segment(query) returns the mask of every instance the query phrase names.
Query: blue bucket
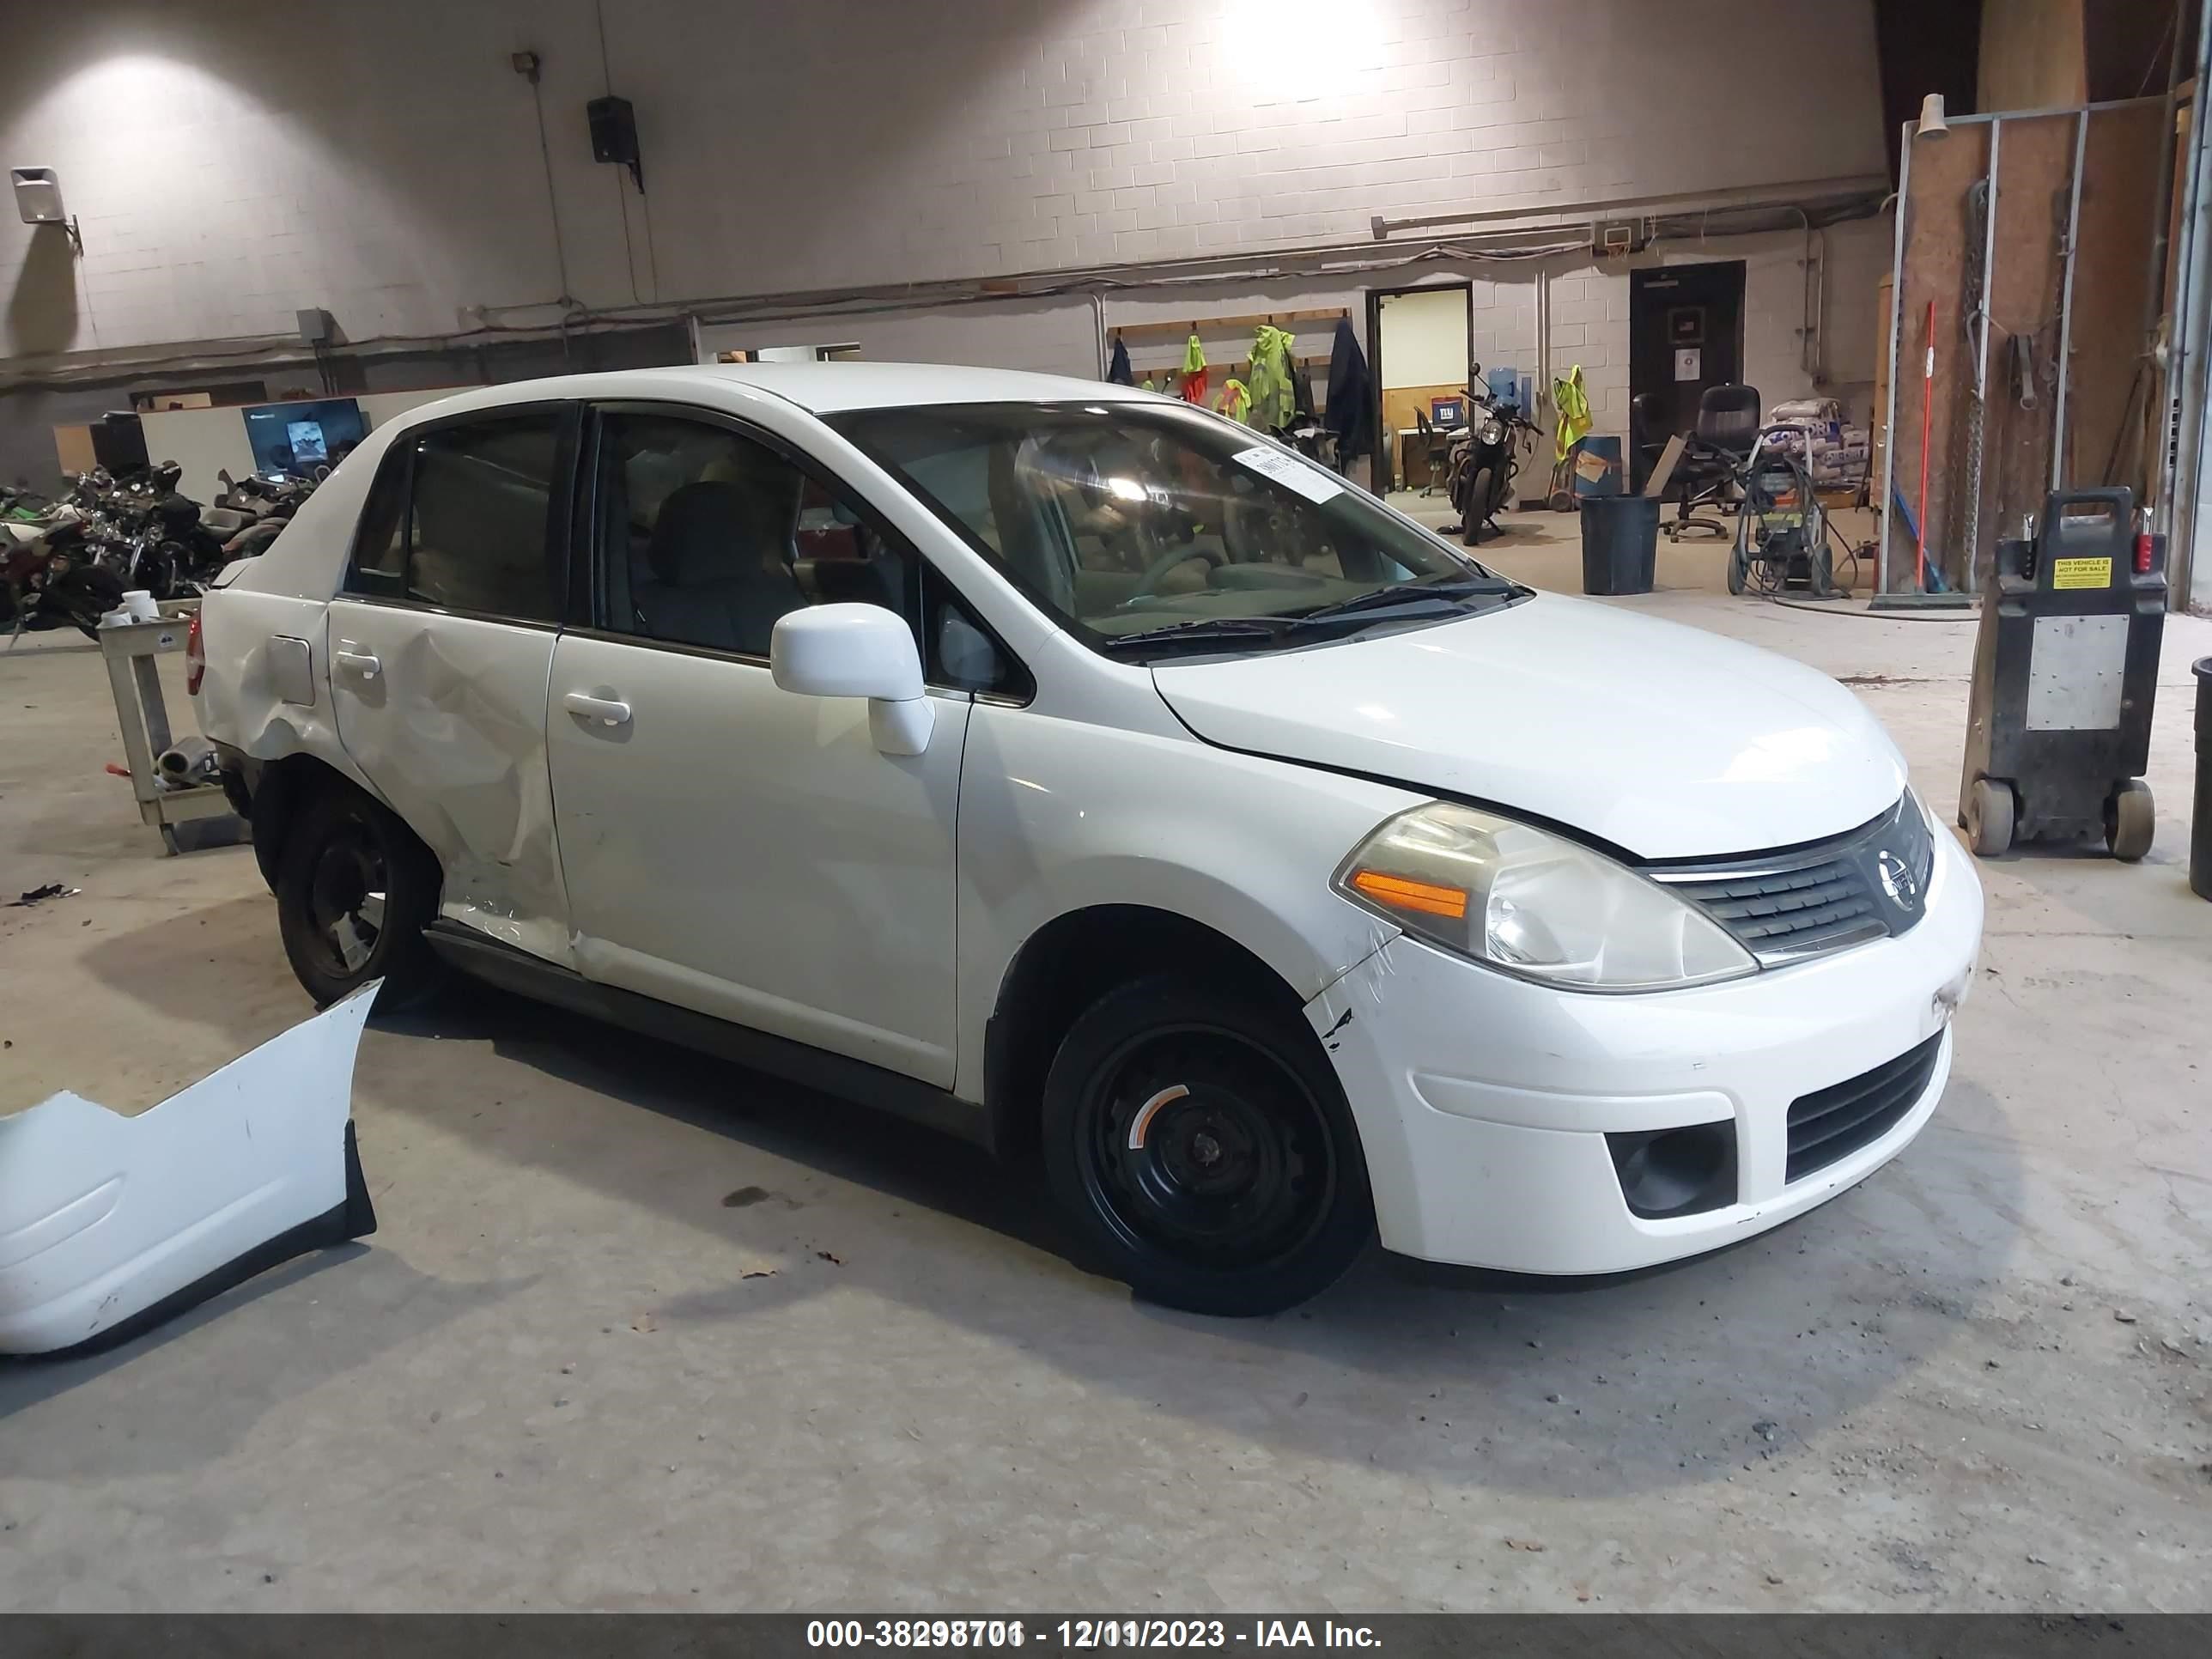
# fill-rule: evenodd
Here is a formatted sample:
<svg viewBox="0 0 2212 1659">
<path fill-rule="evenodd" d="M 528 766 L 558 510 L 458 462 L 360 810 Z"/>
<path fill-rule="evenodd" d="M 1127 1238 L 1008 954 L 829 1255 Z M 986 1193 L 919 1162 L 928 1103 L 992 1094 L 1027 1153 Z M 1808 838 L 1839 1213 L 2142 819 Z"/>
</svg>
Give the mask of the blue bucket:
<svg viewBox="0 0 2212 1659">
<path fill-rule="evenodd" d="M 1626 487 L 1623 466 L 1621 438 L 1614 434 L 1586 434 L 1577 445 L 1570 463 L 1575 495 L 1579 498 L 1613 496 L 1624 493 Z"/>
</svg>

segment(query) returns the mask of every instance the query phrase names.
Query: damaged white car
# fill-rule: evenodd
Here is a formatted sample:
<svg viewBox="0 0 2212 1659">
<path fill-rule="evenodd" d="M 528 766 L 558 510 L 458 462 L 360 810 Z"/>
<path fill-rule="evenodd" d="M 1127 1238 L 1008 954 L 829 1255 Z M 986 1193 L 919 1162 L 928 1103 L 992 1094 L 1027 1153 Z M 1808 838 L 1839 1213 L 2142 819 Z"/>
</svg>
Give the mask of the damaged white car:
<svg viewBox="0 0 2212 1659">
<path fill-rule="evenodd" d="M 1516 585 L 1321 467 L 1242 427 L 1127 388 L 990 371 L 844 363 L 646 370 L 509 386 L 453 398 L 377 429 L 262 557 L 229 568 L 203 608 L 192 672 L 200 719 L 252 824 L 290 961 L 319 1001 L 383 975 L 386 1005 L 427 996 L 450 969 L 902 1112 L 1007 1152 L 1039 1146 L 1054 1193 L 1102 1266 L 1162 1302 L 1220 1313 L 1279 1310 L 1325 1287 L 1370 1240 L 1429 1260 L 1559 1274 L 1628 1269 L 1729 1243 L 1837 1195 L 1905 1147 L 1936 1109 L 1979 938 L 1983 901 L 1967 860 L 1909 790 L 1899 752 L 1851 696 L 1816 672 L 1720 638 Z"/>
</svg>

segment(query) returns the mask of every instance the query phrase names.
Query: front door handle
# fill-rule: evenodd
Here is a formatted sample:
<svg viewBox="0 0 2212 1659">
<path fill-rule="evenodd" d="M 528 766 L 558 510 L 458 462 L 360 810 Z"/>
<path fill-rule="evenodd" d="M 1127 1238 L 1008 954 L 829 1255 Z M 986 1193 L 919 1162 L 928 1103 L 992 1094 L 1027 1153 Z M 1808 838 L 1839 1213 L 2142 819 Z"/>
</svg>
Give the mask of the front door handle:
<svg viewBox="0 0 2212 1659">
<path fill-rule="evenodd" d="M 563 706 L 572 714 L 599 720 L 611 728 L 629 723 L 631 718 L 631 707 L 623 701 L 573 691 L 564 695 Z"/>
<path fill-rule="evenodd" d="M 380 673 L 381 666 L 380 659 L 373 653 L 342 647 L 333 651 L 332 659 L 337 666 L 365 679 L 374 679 Z"/>
</svg>

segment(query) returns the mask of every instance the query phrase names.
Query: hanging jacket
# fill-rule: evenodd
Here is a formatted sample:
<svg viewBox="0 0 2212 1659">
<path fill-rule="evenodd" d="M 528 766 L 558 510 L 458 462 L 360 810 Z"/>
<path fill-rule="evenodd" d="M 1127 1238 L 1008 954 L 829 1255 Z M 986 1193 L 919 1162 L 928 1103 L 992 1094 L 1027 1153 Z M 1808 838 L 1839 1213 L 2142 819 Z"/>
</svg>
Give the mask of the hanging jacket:
<svg viewBox="0 0 2212 1659">
<path fill-rule="evenodd" d="M 1375 446 L 1374 386 L 1356 333 L 1348 318 L 1337 323 L 1331 357 L 1325 410 L 1327 428 L 1337 439 L 1339 457 L 1345 461 L 1372 453 Z"/>
<path fill-rule="evenodd" d="M 1256 328 L 1252 349 L 1249 385 L 1252 406 L 1248 422 L 1262 430 L 1277 431 L 1288 427 L 1295 412 L 1294 394 L 1291 386 L 1292 334 L 1264 322 Z"/>
<path fill-rule="evenodd" d="M 1565 377 L 1554 379 L 1553 388 L 1554 404 L 1559 414 L 1555 436 L 1555 465 L 1565 463 L 1583 436 L 1591 429 L 1592 422 L 1587 397 L 1583 388 L 1582 367 L 1576 363 Z"/>
<path fill-rule="evenodd" d="M 1106 379 L 1109 382 L 1134 387 L 1135 380 L 1128 352 L 1125 342 L 1117 335 L 1115 339 Z"/>
<path fill-rule="evenodd" d="M 1208 374 L 1201 342 L 1197 332 L 1192 331 L 1188 340 L 1179 387 L 1179 395 L 1186 402 L 1202 406 L 1206 400 Z"/>
<path fill-rule="evenodd" d="M 1252 423 L 1252 401 L 1246 384 L 1234 378 L 1225 380 L 1220 395 L 1215 404 L 1216 410 L 1231 418 L 1249 424 Z"/>
</svg>

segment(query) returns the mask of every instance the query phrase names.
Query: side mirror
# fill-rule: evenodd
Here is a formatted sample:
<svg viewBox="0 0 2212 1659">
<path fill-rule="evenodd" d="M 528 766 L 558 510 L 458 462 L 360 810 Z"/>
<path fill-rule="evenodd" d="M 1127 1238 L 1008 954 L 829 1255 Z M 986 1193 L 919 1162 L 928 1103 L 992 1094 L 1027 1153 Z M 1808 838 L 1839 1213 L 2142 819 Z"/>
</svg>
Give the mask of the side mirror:
<svg viewBox="0 0 2212 1659">
<path fill-rule="evenodd" d="M 782 690 L 805 696 L 868 698 L 871 732 L 878 748 L 887 755 L 915 756 L 926 752 L 934 717 L 924 691 L 921 664 L 911 629 L 902 617 L 880 606 L 862 603 L 836 603 L 790 611 L 776 622 L 770 640 L 770 667 L 775 684 Z"/>
</svg>

